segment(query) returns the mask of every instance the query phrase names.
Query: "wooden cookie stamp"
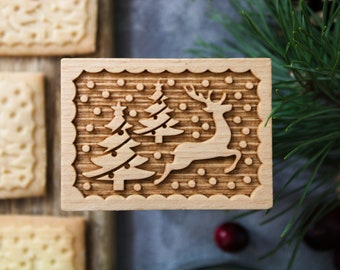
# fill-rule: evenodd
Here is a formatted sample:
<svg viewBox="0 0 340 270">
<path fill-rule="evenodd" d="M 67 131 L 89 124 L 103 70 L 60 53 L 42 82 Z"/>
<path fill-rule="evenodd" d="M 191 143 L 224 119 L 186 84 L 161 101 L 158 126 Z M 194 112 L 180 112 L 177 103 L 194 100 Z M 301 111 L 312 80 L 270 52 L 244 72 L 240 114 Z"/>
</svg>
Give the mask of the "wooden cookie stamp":
<svg viewBox="0 0 340 270">
<path fill-rule="evenodd" d="M 66 210 L 117 210 L 140 209 L 264 209 L 272 206 L 272 157 L 271 124 L 268 120 L 271 110 L 271 61 L 267 59 L 63 59 L 61 70 L 62 169 L 62 208 Z"/>
</svg>

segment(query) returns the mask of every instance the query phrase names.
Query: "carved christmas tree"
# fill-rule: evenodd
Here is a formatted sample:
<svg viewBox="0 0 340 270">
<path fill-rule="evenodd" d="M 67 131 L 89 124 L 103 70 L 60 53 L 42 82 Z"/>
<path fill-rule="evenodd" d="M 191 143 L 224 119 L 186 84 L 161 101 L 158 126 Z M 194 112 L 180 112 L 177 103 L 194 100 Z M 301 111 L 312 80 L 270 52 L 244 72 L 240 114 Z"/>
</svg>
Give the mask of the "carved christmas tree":
<svg viewBox="0 0 340 270">
<path fill-rule="evenodd" d="M 136 167 L 143 164 L 148 161 L 148 158 L 142 157 L 137 154 L 131 149 L 141 144 L 131 139 L 126 130 L 133 126 L 126 122 L 123 111 L 127 108 L 120 105 L 119 101 L 116 106 L 112 106 L 114 113 L 114 118 L 105 127 L 112 130 L 113 134 L 97 144 L 106 148 L 104 155 L 91 158 L 92 163 L 102 168 L 83 173 L 84 176 L 90 178 L 97 177 L 96 180 L 113 181 L 113 190 L 124 190 L 124 181 L 129 180 L 144 179 L 154 175 L 154 172 L 147 171 Z"/>
<path fill-rule="evenodd" d="M 179 121 L 173 119 L 169 114 L 173 110 L 169 108 L 165 102 L 167 98 L 162 91 L 163 84 L 158 81 L 155 85 L 155 90 L 154 94 L 149 99 L 153 100 L 153 104 L 146 109 L 145 111 L 149 113 L 149 118 L 143 119 L 139 121 L 145 128 L 140 129 L 133 132 L 137 134 L 142 134 L 148 136 L 154 136 L 156 143 L 163 143 L 163 136 L 171 136 L 180 134 L 185 131 L 177 129 L 171 128 L 179 122 Z"/>
</svg>

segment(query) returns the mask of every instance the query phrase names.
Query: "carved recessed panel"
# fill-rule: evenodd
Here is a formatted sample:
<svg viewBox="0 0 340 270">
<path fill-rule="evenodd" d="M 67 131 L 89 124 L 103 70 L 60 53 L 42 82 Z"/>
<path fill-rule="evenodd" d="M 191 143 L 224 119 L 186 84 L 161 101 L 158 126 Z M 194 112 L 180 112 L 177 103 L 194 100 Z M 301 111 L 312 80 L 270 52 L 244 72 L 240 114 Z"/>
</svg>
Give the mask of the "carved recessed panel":
<svg viewBox="0 0 340 270">
<path fill-rule="evenodd" d="M 63 218 L 41 217 L 19 216 L 0 216 L 0 251 L 1 253 L 0 260 L 1 269 L 59 269 L 80 270 L 85 269 L 84 256 L 84 221 L 80 218 Z"/>
<path fill-rule="evenodd" d="M 40 74 L 24 73 L 0 73 L 0 198 L 11 198 L 35 196 L 43 195 L 45 191 L 45 173 L 46 169 L 45 152 L 45 136 L 44 113 L 43 84 L 43 76 Z"/>
<path fill-rule="evenodd" d="M 164 209 L 189 208 L 256 208 L 269 207 L 271 203 L 271 126 L 264 127 L 264 123 L 269 115 L 271 103 L 270 86 L 270 63 L 267 59 L 247 60 L 106 60 L 94 68 L 94 60 L 67 60 L 63 62 L 62 75 L 62 126 L 63 190 L 62 199 L 67 208 L 77 209 L 72 203 L 71 190 L 76 190 L 79 200 L 85 200 L 81 209 Z M 75 152 L 68 152 L 71 145 Z M 87 205 L 93 199 L 93 207 Z M 259 197 L 263 191 L 266 197 Z M 195 206 L 195 200 L 200 201 Z"/>
<path fill-rule="evenodd" d="M 96 0 L 74 0 L 66 1 L 62 0 L 52 1 L 40 1 L 28 0 L 24 1 L 14 0 L 0 1 L 0 54 L 7 55 L 35 55 L 46 54 L 50 55 L 61 54 L 69 54 L 93 52 L 95 47 L 96 7 Z"/>
</svg>

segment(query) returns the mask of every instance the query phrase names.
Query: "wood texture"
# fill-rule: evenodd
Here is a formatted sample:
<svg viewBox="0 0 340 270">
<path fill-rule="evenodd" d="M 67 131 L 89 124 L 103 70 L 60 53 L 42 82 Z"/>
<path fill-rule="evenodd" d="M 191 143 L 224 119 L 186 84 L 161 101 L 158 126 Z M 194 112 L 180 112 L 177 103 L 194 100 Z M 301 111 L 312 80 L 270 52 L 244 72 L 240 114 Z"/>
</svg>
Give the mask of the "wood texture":
<svg viewBox="0 0 340 270">
<path fill-rule="evenodd" d="M 272 197 L 271 125 L 264 126 L 271 112 L 271 64 L 269 59 L 63 59 L 62 64 L 62 186 L 62 208 L 74 210 L 174 209 L 255 209 L 272 207 Z"/>
<path fill-rule="evenodd" d="M 60 57 L 46 57 L 42 58 L 34 57 L 0 57 L 0 71 L 5 72 L 21 72 L 26 71 L 43 72 L 45 76 L 45 92 L 47 143 L 47 193 L 45 197 L 31 199 L 9 200 L 0 200 L 2 214 L 50 215 L 57 216 L 85 216 L 87 223 L 86 233 L 87 251 L 87 269 L 114 269 L 115 261 L 114 240 L 114 214 L 107 212 L 79 212 L 75 213 L 62 211 L 60 207 Z M 112 1 L 99 0 L 99 14 L 97 40 L 97 52 L 87 57 L 112 57 L 113 47 L 113 8 Z"/>
</svg>

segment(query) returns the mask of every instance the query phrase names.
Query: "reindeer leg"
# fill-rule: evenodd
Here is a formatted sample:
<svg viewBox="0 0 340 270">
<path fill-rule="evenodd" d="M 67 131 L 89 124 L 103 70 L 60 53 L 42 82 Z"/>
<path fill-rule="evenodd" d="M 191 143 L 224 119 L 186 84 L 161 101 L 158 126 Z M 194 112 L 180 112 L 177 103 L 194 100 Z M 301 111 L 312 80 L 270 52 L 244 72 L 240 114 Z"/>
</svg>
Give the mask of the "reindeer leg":
<svg viewBox="0 0 340 270">
<path fill-rule="evenodd" d="M 171 172 L 170 165 L 168 162 L 165 167 L 165 169 L 162 176 L 159 178 L 155 180 L 154 179 L 154 184 L 157 185 L 164 181 L 170 173 Z"/>
<path fill-rule="evenodd" d="M 233 163 L 230 167 L 225 169 L 224 172 L 225 173 L 227 174 L 228 173 L 235 169 L 235 168 L 239 161 L 241 157 L 241 152 L 237 150 L 233 149 L 235 150 L 228 150 L 230 151 L 229 154 L 228 156 L 235 155 L 235 159 Z M 233 153 L 230 154 L 230 152 L 231 152 Z"/>
</svg>

